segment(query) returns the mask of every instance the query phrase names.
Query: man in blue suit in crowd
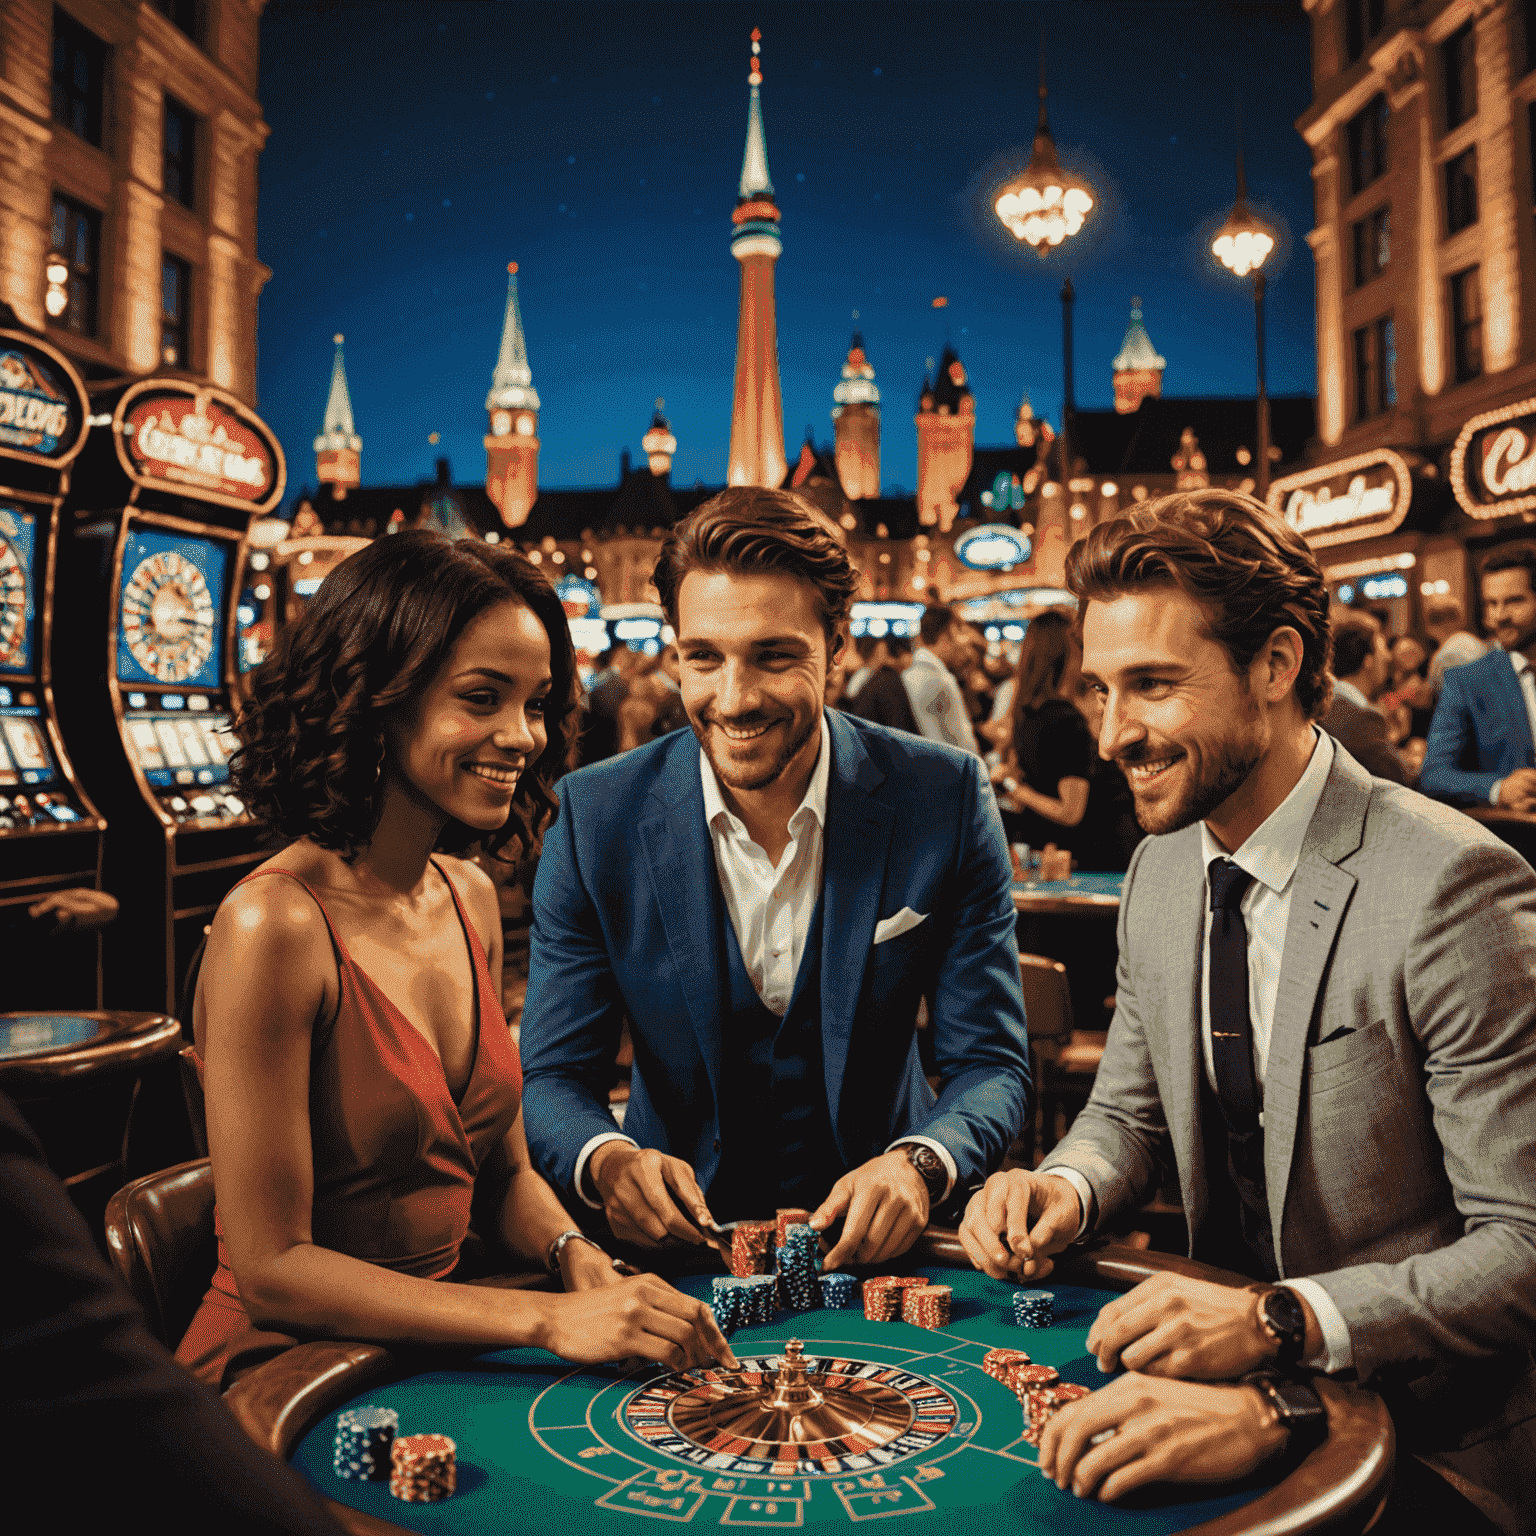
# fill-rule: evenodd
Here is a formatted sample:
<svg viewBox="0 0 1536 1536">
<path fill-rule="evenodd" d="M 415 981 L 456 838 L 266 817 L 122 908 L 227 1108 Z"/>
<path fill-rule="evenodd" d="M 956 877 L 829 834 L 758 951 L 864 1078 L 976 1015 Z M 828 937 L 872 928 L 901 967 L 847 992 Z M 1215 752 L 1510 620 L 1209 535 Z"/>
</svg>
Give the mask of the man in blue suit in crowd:
<svg viewBox="0 0 1536 1536">
<path fill-rule="evenodd" d="M 1463 807 L 1491 805 L 1522 811 L 1536 810 L 1536 681 L 1531 668 L 1536 656 L 1536 546 L 1518 543 L 1495 551 L 1483 565 L 1481 587 L 1485 622 L 1500 646 L 1472 664 L 1448 669 L 1429 733 L 1418 787 L 1429 796 Z"/>
<path fill-rule="evenodd" d="M 679 646 L 681 695 L 692 728 L 566 777 L 535 881 L 530 976 L 522 1024 L 525 1123 L 536 1164 L 561 1188 L 602 1209 L 616 1237 L 644 1245 L 704 1241 L 699 1225 L 809 1207 L 819 1230 L 844 1223 L 826 1264 L 876 1263 L 906 1250 L 937 1206 L 996 1168 L 1026 1117 L 1029 1081 L 1008 858 L 997 807 L 975 756 L 823 708 L 826 680 L 858 581 L 843 547 L 810 505 L 791 492 L 733 487 L 696 511 L 667 538 L 654 578 Z M 635 1063 L 623 1134 L 610 1117 L 606 1095 L 623 1019 L 631 1021 Z M 919 998 L 927 994 L 940 1088 L 936 1098 L 921 1070 L 914 1031 Z"/>
</svg>

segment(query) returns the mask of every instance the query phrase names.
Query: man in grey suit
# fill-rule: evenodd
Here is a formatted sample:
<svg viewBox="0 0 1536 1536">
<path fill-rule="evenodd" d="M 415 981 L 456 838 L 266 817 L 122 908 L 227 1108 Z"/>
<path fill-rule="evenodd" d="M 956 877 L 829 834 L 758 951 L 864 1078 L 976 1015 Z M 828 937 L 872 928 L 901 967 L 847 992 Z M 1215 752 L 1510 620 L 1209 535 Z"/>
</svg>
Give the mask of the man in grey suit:
<svg viewBox="0 0 1536 1536">
<path fill-rule="evenodd" d="M 995 1174 L 969 1205 L 961 1236 L 976 1265 L 999 1277 L 1040 1276 L 1073 1238 L 1135 1209 L 1158 1185 L 1160 1155 L 1172 1150 L 1195 1257 L 1258 1279 L 1249 1291 L 1167 1276 L 1148 1281 L 1102 1310 L 1087 1340 L 1103 1367 L 1132 1373 L 1053 1419 L 1041 1448 L 1042 1468 L 1078 1492 L 1114 1498 L 1138 1483 L 1199 1470 L 1220 1447 L 1272 1445 L 1252 1387 L 1200 1388 L 1205 1437 L 1191 1439 L 1190 1378 L 1229 1381 L 1269 1364 L 1350 1375 L 1387 1397 L 1399 1432 L 1398 1494 L 1422 1517 L 1449 1500 L 1467 1530 L 1532 1530 L 1536 1446 L 1536 876 L 1523 860 L 1469 819 L 1369 775 L 1313 723 L 1329 701 L 1327 592 L 1312 552 L 1276 515 L 1241 494 L 1214 490 L 1172 495 L 1095 529 L 1068 555 L 1068 581 L 1080 601 L 1085 677 L 1106 702 L 1099 751 L 1126 772 L 1147 839 L 1130 864 L 1119 916 L 1116 1012 L 1090 1103 L 1039 1171 Z"/>
<path fill-rule="evenodd" d="M 1370 775 L 1405 785 L 1408 781 L 1407 773 L 1395 746 L 1388 737 L 1386 721 L 1374 704 L 1386 687 L 1392 661 L 1379 623 L 1369 614 L 1345 612 L 1333 626 L 1333 672 L 1336 679 L 1332 700 L 1319 723 Z"/>
</svg>

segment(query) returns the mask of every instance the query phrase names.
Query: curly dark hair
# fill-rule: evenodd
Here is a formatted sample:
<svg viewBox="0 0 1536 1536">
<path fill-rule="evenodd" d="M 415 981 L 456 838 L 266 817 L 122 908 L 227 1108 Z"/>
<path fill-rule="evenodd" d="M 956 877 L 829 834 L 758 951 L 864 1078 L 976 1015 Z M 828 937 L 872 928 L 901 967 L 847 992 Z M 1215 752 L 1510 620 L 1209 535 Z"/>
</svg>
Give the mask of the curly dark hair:
<svg viewBox="0 0 1536 1536">
<path fill-rule="evenodd" d="M 753 487 L 731 487 L 703 504 L 673 529 L 664 543 L 653 574 L 661 605 L 674 630 L 677 626 L 677 596 L 684 577 L 694 571 L 740 574 L 782 573 L 807 581 L 815 590 L 818 616 L 827 638 L 829 659 L 836 653 L 836 640 L 847 620 L 860 579 L 834 529 L 815 505 L 792 491 Z"/>
<path fill-rule="evenodd" d="M 1211 635 L 1226 650 L 1234 668 L 1242 676 L 1276 628 L 1290 626 L 1299 633 L 1304 653 L 1294 687 L 1302 712 L 1311 720 L 1324 714 L 1331 698 L 1329 597 L 1322 571 L 1311 549 L 1279 515 L 1254 498 L 1239 492 L 1213 488 L 1169 494 L 1142 504 L 1126 516 L 1099 525 L 1072 546 L 1066 561 L 1067 585 L 1082 607 L 1090 600 L 1105 601 L 1150 587 L 1175 586 L 1201 605 Z"/>
<path fill-rule="evenodd" d="M 459 854 L 475 846 L 495 856 L 515 837 L 519 855 L 536 851 L 542 832 L 558 808 L 552 786 L 563 770 L 575 725 L 578 673 L 564 608 L 546 578 L 517 551 L 472 540 L 452 541 L 435 530 L 412 530 L 379 538 L 335 567 L 298 623 L 281 634 L 272 654 L 250 677 L 251 692 L 233 727 L 242 745 L 230 764 L 233 783 L 255 818 L 289 840 L 304 836 L 350 860 L 370 842 L 382 806 L 378 774 L 386 725 L 421 698 L 467 625 L 482 612 L 509 599 L 521 602 L 540 620 L 550 640 L 552 684 L 546 710 L 546 749 L 522 774 L 504 827 L 488 835 L 450 819 L 438 839 L 437 850 Z"/>
</svg>

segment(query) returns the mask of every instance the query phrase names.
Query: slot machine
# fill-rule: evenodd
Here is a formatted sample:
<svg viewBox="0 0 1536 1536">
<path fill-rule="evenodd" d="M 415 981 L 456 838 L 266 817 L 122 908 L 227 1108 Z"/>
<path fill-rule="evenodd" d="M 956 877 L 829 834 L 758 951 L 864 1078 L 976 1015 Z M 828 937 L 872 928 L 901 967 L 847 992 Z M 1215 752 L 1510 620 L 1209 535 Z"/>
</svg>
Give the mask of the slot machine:
<svg viewBox="0 0 1536 1536">
<path fill-rule="evenodd" d="M 71 682 L 61 722 L 91 791 L 110 819 L 103 864 L 103 885 L 123 902 L 121 916 L 104 943 L 105 992 L 110 1005 L 177 1011 L 179 988 L 205 927 L 226 891 L 271 851 L 229 785 L 240 672 L 259 661 L 261 648 L 248 602 L 250 525 L 278 505 L 285 482 L 284 458 L 275 436 L 256 414 L 228 392 L 180 378 L 153 376 L 130 383 L 115 381 L 91 393 L 95 429 L 77 468 L 67 511 L 72 525 L 60 580 L 72 621 L 59 635 L 57 671 Z"/>
<path fill-rule="evenodd" d="M 52 919 L 32 920 L 27 910 L 43 896 L 74 890 L 100 890 L 104 822 L 76 777 L 56 717 L 50 646 L 55 620 L 55 575 L 60 507 L 69 488 L 71 468 L 86 442 L 88 409 L 85 387 L 69 361 L 41 337 L 18 327 L 0 328 L 0 955 L 0 1011 L 101 1007 L 101 938 L 98 929 L 52 934 Z"/>
</svg>

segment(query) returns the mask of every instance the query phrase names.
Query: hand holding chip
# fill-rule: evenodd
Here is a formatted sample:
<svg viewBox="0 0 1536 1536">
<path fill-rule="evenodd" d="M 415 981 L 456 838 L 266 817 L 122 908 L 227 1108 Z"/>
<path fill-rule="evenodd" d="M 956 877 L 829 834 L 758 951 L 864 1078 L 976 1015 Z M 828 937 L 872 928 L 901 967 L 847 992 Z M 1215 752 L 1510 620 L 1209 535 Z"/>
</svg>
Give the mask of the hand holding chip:
<svg viewBox="0 0 1536 1536">
<path fill-rule="evenodd" d="M 820 1234 L 842 1218 L 842 1232 L 822 1262 L 824 1270 L 835 1270 L 845 1264 L 877 1264 L 908 1250 L 927 1224 L 929 1205 L 927 1188 L 920 1174 L 900 1151 L 879 1155 L 839 1179 L 808 1223 Z"/>
<path fill-rule="evenodd" d="M 1042 1473 L 1075 1495 L 1112 1501 L 1150 1482 L 1220 1483 L 1247 1475 L 1283 1447 L 1289 1435 L 1256 1387 L 1168 1380 L 1130 1373 L 1077 1401 L 1064 1406 L 1045 1424 L 1038 1457 Z"/>
<path fill-rule="evenodd" d="M 1045 1278 L 1054 1267 L 1049 1255 L 1059 1252 L 1074 1239 L 1083 1219 L 1078 1194 L 1071 1184 L 1061 1178 L 1016 1169 L 993 1174 L 968 1203 L 958 1236 L 973 1265 L 995 1279 Z"/>
<path fill-rule="evenodd" d="M 614 1140 L 596 1148 L 588 1163 L 589 1177 L 602 1200 L 609 1225 L 617 1239 L 644 1247 L 657 1247 L 671 1239 L 695 1245 L 707 1244 L 728 1255 L 730 1239 L 713 1232 L 714 1222 L 689 1164 L 652 1149 L 642 1149 Z"/>
</svg>

